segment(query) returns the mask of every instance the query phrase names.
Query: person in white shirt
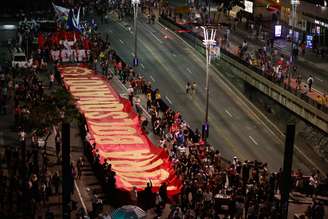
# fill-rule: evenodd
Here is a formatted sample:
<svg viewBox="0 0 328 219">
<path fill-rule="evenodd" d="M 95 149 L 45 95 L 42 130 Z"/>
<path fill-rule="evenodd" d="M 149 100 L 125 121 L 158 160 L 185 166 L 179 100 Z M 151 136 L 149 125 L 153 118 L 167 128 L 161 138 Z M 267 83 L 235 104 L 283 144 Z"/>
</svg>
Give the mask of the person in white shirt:
<svg viewBox="0 0 328 219">
<path fill-rule="evenodd" d="M 127 89 L 129 100 L 132 106 L 133 106 L 133 102 L 134 90 L 132 86 L 130 84 L 128 89 Z"/>
</svg>

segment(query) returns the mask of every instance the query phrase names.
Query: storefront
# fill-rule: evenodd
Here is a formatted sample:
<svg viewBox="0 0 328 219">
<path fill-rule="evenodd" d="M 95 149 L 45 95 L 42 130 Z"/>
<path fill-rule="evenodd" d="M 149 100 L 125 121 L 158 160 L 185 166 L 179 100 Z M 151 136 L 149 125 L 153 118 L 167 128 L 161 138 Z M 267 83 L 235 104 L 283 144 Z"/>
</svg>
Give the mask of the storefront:
<svg viewBox="0 0 328 219">
<path fill-rule="evenodd" d="M 306 30 L 308 34 L 313 36 L 313 45 L 319 47 L 328 47 L 328 19 L 325 19 L 317 17 L 311 15 L 305 14 L 305 15 L 308 19 L 307 24 L 307 28 Z"/>
<path fill-rule="evenodd" d="M 291 10 L 290 5 L 286 6 L 287 5 L 283 5 L 281 8 L 280 21 L 283 25 L 282 26 L 282 37 L 291 40 L 293 34 L 292 33 L 292 27 Z M 304 40 L 306 40 L 306 33 L 307 21 L 298 11 L 296 18 L 294 29 L 294 37 L 293 42 L 298 43 Z"/>
</svg>

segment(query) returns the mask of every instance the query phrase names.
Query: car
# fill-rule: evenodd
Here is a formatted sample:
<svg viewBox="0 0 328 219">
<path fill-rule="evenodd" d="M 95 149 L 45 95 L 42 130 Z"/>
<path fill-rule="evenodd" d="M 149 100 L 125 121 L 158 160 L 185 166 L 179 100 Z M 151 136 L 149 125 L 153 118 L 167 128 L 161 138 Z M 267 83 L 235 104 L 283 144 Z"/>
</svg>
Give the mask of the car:
<svg viewBox="0 0 328 219">
<path fill-rule="evenodd" d="M 12 67 L 26 68 L 31 66 L 31 63 L 28 61 L 26 56 L 24 52 L 21 48 L 15 48 L 12 53 Z"/>
</svg>

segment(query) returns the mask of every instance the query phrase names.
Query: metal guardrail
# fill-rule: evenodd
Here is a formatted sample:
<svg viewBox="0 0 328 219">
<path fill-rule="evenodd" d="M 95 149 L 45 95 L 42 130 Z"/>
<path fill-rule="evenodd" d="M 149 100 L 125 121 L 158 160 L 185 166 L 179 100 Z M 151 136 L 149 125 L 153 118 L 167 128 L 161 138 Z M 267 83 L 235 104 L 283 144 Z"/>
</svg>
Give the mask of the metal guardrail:
<svg viewBox="0 0 328 219">
<path fill-rule="evenodd" d="M 283 84 L 279 84 L 272 81 L 269 76 L 260 69 L 246 62 L 242 59 L 226 50 L 221 48 L 221 62 L 225 62 L 235 69 L 234 74 L 236 74 L 245 81 L 258 89 L 295 113 L 327 133 L 328 133 L 328 109 L 326 106 L 320 105 L 314 100 L 313 100 L 306 95 L 296 90 L 292 90 Z M 192 32 L 182 32 L 184 31 L 178 33 L 178 35 L 201 54 L 205 56 L 205 49 L 203 45 L 202 40 L 198 35 Z M 165 17 L 160 17 L 159 22 L 173 31 L 182 30 L 186 30 L 186 28 L 180 25 Z M 213 65 L 218 69 L 223 67 L 214 60 Z"/>
</svg>

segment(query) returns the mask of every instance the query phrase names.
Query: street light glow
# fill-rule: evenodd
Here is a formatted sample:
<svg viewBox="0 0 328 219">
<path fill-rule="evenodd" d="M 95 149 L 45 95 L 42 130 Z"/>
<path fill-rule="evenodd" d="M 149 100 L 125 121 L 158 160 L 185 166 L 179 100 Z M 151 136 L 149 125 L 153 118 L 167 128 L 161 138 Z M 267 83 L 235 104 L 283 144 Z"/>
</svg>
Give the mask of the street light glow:
<svg viewBox="0 0 328 219">
<path fill-rule="evenodd" d="M 4 30 L 13 30 L 17 29 L 16 25 L 8 24 L 4 25 L 1 25 L 1 29 Z"/>
<path fill-rule="evenodd" d="M 138 4 L 136 5 L 140 4 L 140 0 L 131 0 L 131 2 L 133 5 Z"/>
</svg>

